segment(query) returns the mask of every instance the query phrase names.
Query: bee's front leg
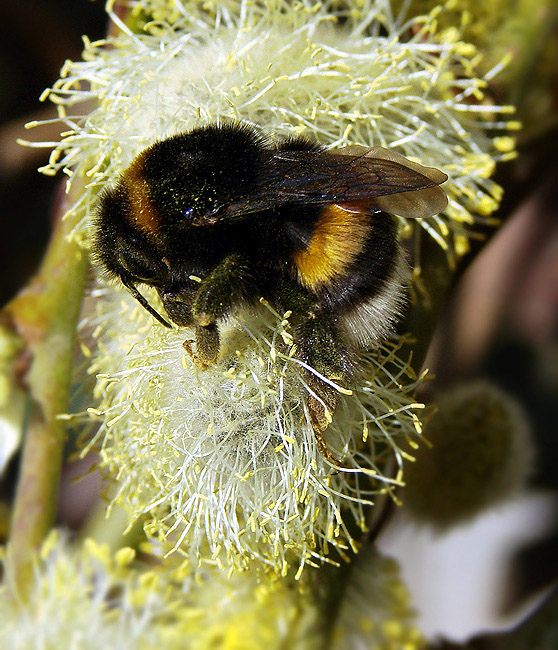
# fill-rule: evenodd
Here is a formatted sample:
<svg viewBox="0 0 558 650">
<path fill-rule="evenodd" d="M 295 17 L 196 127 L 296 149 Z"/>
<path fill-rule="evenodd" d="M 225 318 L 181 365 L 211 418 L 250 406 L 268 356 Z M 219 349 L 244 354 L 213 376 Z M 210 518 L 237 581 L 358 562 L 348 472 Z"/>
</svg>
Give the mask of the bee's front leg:
<svg viewBox="0 0 558 650">
<path fill-rule="evenodd" d="M 216 323 L 209 326 L 194 326 L 194 341 L 190 340 L 184 341 L 183 346 L 185 350 L 195 365 L 202 369 L 204 369 L 216 362 L 219 353 L 220 345 L 219 333 Z M 192 345 L 195 340 L 195 350 Z"/>
<path fill-rule="evenodd" d="M 250 295 L 250 289 L 252 275 L 249 264 L 241 255 L 234 254 L 227 257 L 210 272 L 201 282 L 196 291 L 191 308 L 192 318 L 195 324 L 195 334 L 196 350 L 195 354 L 185 346 L 197 364 L 203 367 L 216 363 L 220 348 L 219 334 L 217 322 L 228 315 L 236 306 L 247 300 Z"/>
</svg>

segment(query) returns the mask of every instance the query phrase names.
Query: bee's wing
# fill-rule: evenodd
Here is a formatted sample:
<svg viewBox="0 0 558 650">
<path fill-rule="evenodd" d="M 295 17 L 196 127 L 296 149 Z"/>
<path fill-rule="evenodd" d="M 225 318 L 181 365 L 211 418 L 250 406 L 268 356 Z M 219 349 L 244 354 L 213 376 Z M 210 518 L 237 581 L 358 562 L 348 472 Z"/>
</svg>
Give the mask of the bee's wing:
<svg viewBox="0 0 558 650">
<path fill-rule="evenodd" d="M 437 186 L 448 178 L 445 174 L 436 169 L 424 167 L 386 149 L 351 146 L 331 152 L 327 151 L 284 151 L 270 152 L 255 187 L 245 195 L 217 208 L 214 212 L 198 220 L 196 225 L 207 225 L 271 208 L 289 204 L 337 204 L 349 211 L 362 212 L 384 210 L 391 213 L 418 218 L 433 215 L 445 208 L 447 201 L 445 193 Z M 400 199 L 405 194 L 410 194 L 409 200 Z"/>
<path fill-rule="evenodd" d="M 415 171 L 431 180 L 433 185 L 427 188 L 407 191 L 375 197 L 371 202 L 371 207 L 375 206 L 380 210 L 407 218 L 426 218 L 442 212 L 447 206 L 448 201 L 446 193 L 437 186 L 447 180 L 447 175 L 436 168 L 424 166 L 409 160 L 400 154 L 381 147 L 366 148 L 359 145 L 352 145 L 338 150 L 341 155 L 353 155 L 359 152 L 367 157 L 372 157 L 376 159 L 389 160 Z M 345 209 L 351 210 L 350 205 L 344 205 Z"/>
</svg>

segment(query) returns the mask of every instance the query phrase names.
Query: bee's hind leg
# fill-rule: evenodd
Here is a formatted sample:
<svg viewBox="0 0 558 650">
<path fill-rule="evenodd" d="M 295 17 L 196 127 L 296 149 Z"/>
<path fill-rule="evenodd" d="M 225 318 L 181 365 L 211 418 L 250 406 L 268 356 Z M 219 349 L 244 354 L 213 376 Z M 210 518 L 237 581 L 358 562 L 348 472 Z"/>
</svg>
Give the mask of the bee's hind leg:
<svg viewBox="0 0 558 650">
<path fill-rule="evenodd" d="M 334 384 L 338 385 L 343 388 L 343 383 L 353 374 L 353 361 L 351 355 L 337 333 L 334 324 L 324 315 L 317 316 L 313 315 L 299 325 L 296 331 L 297 356 L 316 372 L 306 369 L 306 381 L 310 392 L 307 398 L 307 403 L 310 420 L 322 455 L 335 464 L 340 463 L 331 456 L 321 432 L 326 430 L 331 422 L 337 404 L 339 391 L 336 387 L 319 377 L 317 373 Z"/>
</svg>

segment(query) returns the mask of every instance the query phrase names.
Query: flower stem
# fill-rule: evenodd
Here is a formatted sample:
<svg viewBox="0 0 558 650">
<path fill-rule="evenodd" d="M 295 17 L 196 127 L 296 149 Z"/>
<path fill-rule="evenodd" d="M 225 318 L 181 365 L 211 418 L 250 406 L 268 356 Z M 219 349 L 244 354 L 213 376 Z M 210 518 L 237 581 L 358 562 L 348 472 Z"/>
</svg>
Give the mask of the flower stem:
<svg viewBox="0 0 558 650">
<path fill-rule="evenodd" d="M 28 384 L 30 408 L 7 552 L 7 565 L 14 588 L 19 596 L 24 596 L 33 569 L 32 558 L 54 523 L 65 436 L 65 422 L 57 416 L 68 411 L 72 363 L 78 317 L 81 303 L 87 266 L 87 255 L 77 242 L 70 237 L 77 216 L 57 220 L 50 245 L 39 272 L 30 283 L 6 308 L 5 313 L 14 328 L 24 341 L 31 360 L 26 380 Z M 79 190 L 80 182 L 75 182 L 71 193 L 62 200 L 58 214 L 64 214 Z"/>
</svg>

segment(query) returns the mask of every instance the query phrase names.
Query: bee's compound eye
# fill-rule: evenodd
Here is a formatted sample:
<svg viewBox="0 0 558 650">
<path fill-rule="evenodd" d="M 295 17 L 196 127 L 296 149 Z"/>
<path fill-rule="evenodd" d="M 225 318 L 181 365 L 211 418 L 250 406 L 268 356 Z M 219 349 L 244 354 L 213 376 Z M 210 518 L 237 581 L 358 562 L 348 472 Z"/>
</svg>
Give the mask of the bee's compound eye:
<svg viewBox="0 0 558 650">
<path fill-rule="evenodd" d="M 138 282 L 154 285 L 168 281 L 170 270 L 170 266 L 164 262 L 150 250 L 145 246 L 139 244 L 134 247 L 133 241 L 129 240 L 127 247 L 121 246 L 117 251 L 119 261 L 122 267 L 131 278 Z"/>
<path fill-rule="evenodd" d="M 151 284 L 158 274 L 156 268 L 150 267 L 144 264 L 139 263 L 135 260 L 128 257 L 120 256 L 120 263 L 129 276 L 133 278 L 135 282 L 139 282 Z"/>
</svg>

